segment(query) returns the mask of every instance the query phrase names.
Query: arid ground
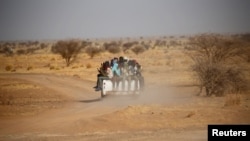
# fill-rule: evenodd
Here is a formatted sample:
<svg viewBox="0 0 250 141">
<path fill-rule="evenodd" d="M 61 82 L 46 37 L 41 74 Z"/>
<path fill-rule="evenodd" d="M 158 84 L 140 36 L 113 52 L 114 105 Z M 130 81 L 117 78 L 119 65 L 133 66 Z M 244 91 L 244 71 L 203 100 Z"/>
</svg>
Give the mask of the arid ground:
<svg viewBox="0 0 250 141">
<path fill-rule="evenodd" d="M 191 59 L 184 54 L 182 47 L 170 47 L 168 48 L 158 48 L 150 49 L 138 55 L 133 54 L 132 52 L 125 54 L 113 54 L 105 52 L 92 58 L 82 52 L 70 67 L 65 67 L 65 62 L 60 56 L 52 53 L 45 49 L 36 52 L 32 54 L 8 56 L 0 55 L 1 64 L 0 71 L 0 140 L 17 141 L 43 140 L 44 141 L 89 141 L 106 140 L 111 141 L 124 140 L 131 140 L 135 141 L 139 140 L 148 141 L 168 140 L 173 141 L 203 141 L 207 140 L 207 124 L 250 124 L 250 96 L 249 92 L 238 95 L 234 94 L 230 94 L 220 97 L 206 97 L 204 92 L 199 96 L 196 95 L 199 90 L 195 76 L 190 67 L 192 63 Z M 101 99 L 100 92 L 96 92 L 93 88 L 96 82 L 97 69 L 103 61 L 124 55 L 130 58 L 135 58 L 143 67 L 143 75 L 145 79 L 145 89 L 140 95 L 119 95 L 111 94 Z M 249 64 L 245 64 L 246 72 L 250 72 Z"/>
</svg>

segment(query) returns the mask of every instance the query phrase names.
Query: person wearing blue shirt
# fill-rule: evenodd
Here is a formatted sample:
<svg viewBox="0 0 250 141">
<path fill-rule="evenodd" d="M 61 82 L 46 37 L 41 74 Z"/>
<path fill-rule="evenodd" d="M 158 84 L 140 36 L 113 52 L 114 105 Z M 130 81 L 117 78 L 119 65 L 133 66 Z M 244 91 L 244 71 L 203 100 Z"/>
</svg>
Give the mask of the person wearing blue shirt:
<svg viewBox="0 0 250 141">
<path fill-rule="evenodd" d="M 118 62 L 116 61 L 118 60 L 114 60 L 112 68 L 112 71 L 115 76 L 120 76 L 121 74 Z"/>
<path fill-rule="evenodd" d="M 111 69 L 113 73 L 113 79 L 112 80 L 113 84 L 113 88 L 116 89 L 118 86 L 120 78 L 121 73 L 118 62 L 118 58 L 114 58 L 113 61 L 112 65 L 113 64 Z"/>
</svg>

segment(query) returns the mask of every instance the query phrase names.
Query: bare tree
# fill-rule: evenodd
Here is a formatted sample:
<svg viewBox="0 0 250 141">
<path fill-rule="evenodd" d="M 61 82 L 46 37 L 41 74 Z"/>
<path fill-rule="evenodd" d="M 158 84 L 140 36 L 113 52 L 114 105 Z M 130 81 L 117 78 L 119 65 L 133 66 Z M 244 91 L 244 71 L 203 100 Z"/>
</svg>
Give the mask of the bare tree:
<svg viewBox="0 0 250 141">
<path fill-rule="evenodd" d="M 52 47 L 51 51 L 54 53 L 60 54 L 65 60 L 66 61 L 66 65 L 69 66 L 76 58 L 82 48 L 81 44 L 80 44 L 76 41 L 71 40 L 69 41 L 59 41 L 54 45 Z"/>
</svg>

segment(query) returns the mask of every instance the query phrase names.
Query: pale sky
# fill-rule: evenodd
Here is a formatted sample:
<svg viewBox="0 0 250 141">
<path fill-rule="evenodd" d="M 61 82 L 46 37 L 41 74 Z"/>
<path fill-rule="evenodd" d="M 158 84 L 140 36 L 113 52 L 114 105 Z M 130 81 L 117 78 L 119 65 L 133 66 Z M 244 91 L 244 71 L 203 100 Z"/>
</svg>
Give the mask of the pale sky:
<svg viewBox="0 0 250 141">
<path fill-rule="evenodd" d="M 129 37 L 152 36 L 184 35 L 209 32 L 222 33 L 243 33 L 250 32 L 250 0 L 0 0 L 0 41 L 11 40 L 36 40 L 78 38 L 118 38 Z"/>
</svg>

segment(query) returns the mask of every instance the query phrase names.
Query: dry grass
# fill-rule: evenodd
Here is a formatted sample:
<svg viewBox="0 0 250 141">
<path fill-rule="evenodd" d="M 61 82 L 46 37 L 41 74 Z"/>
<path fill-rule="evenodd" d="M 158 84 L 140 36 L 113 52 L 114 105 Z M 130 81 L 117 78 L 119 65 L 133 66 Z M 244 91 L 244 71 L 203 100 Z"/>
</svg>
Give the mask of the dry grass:
<svg viewBox="0 0 250 141">
<path fill-rule="evenodd" d="M 225 99 L 225 104 L 223 105 L 228 106 L 236 106 L 241 104 L 241 96 L 238 94 L 228 94 Z"/>
<path fill-rule="evenodd" d="M 27 69 L 27 71 L 32 70 L 34 68 L 32 66 L 28 66 Z"/>
<path fill-rule="evenodd" d="M 195 115 L 195 113 L 196 112 L 192 111 L 191 112 L 190 111 L 186 117 L 189 118 Z"/>
<path fill-rule="evenodd" d="M 50 66 L 50 70 L 54 70 L 55 68 L 55 66 Z"/>
<path fill-rule="evenodd" d="M 92 66 L 89 62 L 86 66 L 87 70 L 88 69 L 92 68 Z"/>
</svg>

